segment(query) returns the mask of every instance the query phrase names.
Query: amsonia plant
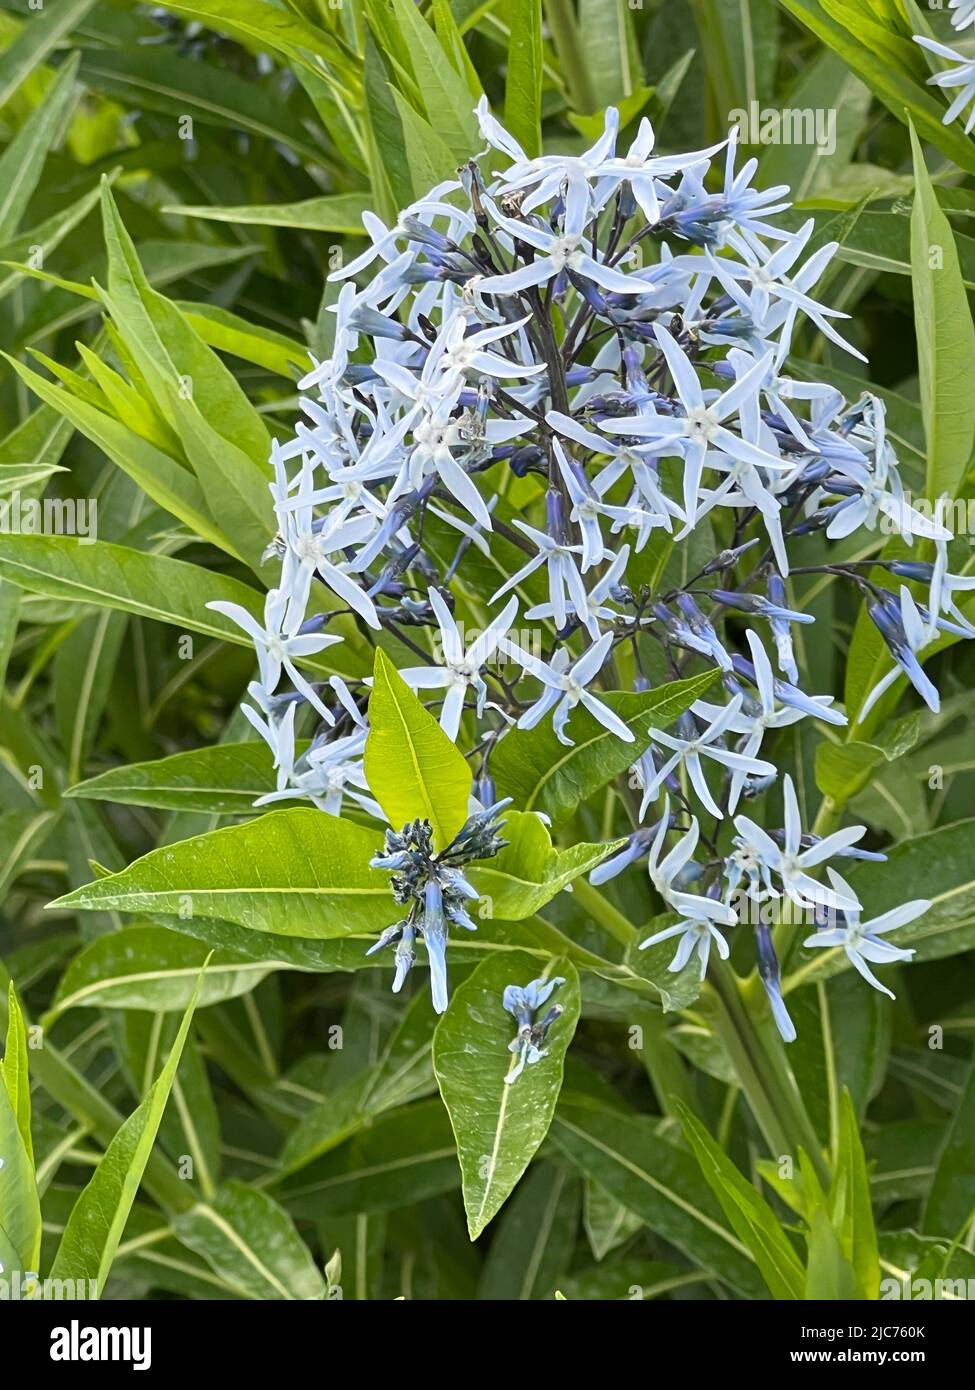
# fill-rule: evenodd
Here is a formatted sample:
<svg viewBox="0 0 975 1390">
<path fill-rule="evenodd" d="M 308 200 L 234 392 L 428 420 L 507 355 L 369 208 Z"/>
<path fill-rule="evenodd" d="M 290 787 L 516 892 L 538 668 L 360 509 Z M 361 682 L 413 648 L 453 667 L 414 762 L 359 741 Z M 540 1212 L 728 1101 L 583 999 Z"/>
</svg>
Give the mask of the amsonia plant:
<svg viewBox="0 0 975 1390">
<path fill-rule="evenodd" d="M 953 123 L 975 92 L 966 61 L 931 37 L 913 5 L 873 0 L 867 25 L 842 1 L 782 0 L 824 47 L 788 30 L 829 110 L 899 104 L 890 170 L 855 157 L 861 126 L 834 134 L 832 183 L 748 129 L 756 53 L 729 49 L 735 19 L 719 0 L 692 7 L 702 49 L 642 86 L 630 69 L 662 29 L 627 16 L 610 62 L 588 71 L 581 36 L 600 30 L 595 1 L 471 5 L 377 0 L 337 18 L 236 0 L 166 8 L 220 28 L 250 56 L 264 25 L 288 79 L 263 117 L 233 83 L 252 133 L 327 191 L 274 204 L 190 203 L 191 174 L 144 173 L 141 144 L 79 191 L 78 219 L 98 216 L 98 263 L 63 274 L 13 240 L 3 260 L 51 352 L 8 341 L 12 396 L 39 400 L 0 444 L 20 524 L 0 527 L 0 664 L 11 672 L 0 710 L 0 823 L 25 925 L 2 951 L 7 1032 L 0 1093 L 0 1274 L 34 1297 L 53 1279 L 135 1295 L 319 1300 L 346 1297 L 873 1299 L 975 1278 L 975 1088 L 968 1046 L 975 835 L 966 800 L 975 578 L 967 537 L 974 427 L 973 245 L 949 221 L 971 215 L 969 134 Z M 104 522 L 68 535 L 43 523 L 72 438 Z M 294 275 L 272 229 L 344 235 L 309 303 L 291 314 Z M 146 237 L 147 186 L 166 200 L 161 217 L 257 227 L 260 245 Z M 877 276 L 913 326 L 918 353 L 899 365 L 859 302 Z M 236 269 L 195 298 L 169 298 L 165 284 L 265 255 L 288 296 Z M 672 103 L 692 60 L 704 63 L 707 113 L 670 139 Z M 779 8 L 751 0 L 749 33 L 778 43 Z M 108 55 L 85 63 L 151 87 L 148 66 Z M 173 73 L 206 105 L 192 50 L 192 29 Z M 77 69 L 68 61 L 47 96 L 66 120 Z M 497 75 L 472 60 L 504 39 L 503 122 Z M 74 366 L 48 341 L 83 323 Z M 956 31 L 975 21 L 970 0 L 950 0 Z M 139 11 L 132 42 L 158 42 Z M 928 88 L 961 88 L 947 112 Z M 927 52 L 962 66 L 923 73 Z"/>
</svg>

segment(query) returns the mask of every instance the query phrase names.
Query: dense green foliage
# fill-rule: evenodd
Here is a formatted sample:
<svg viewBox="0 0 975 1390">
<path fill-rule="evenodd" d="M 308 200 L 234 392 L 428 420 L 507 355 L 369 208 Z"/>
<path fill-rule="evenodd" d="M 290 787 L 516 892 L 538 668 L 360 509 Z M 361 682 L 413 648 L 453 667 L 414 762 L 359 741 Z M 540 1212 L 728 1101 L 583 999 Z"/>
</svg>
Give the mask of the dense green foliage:
<svg viewBox="0 0 975 1390">
<path fill-rule="evenodd" d="M 627 828 L 617 785 L 632 756 L 594 721 L 570 758 L 542 726 L 494 758 L 498 795 L 513 797 L 504 851 L 472 872 L 493 913 L 451 947 L 452 1006 L 439 1021 L 422 980 L 392 996 L 383 959 L 364 950 L 398 916 L 385 873 L 368 865 L 379 839 L 354 812 L 339 821 L 307 807 L 254 811 L 254 798 L 273 789 L 271 760 L 237 709 L 254 662 L 245 634 L 206 604 L 222 599 L 259 616 L 274 570 L 261 559 L 275 527 L 268 494 L 270 440 L 293 434 L 299 377 L 330 349 L 331 271 L 362 248 L 362 211 L 389 220 L 479 149 L 474 103 L 484 92 L 527 151 L 584 149 L 616 104 L 627 134 L 648 114 L 662 150 L 698 149 L 725 137 L 731 112 L 791 107 L 835 113 L 834 148 L 757 143 L 758 185 L 792 184 L 796 221 L 816 219 L 812 246 L 840 242 L 826 287 L 867 367 L 804 327 L 793 345 L 792 374 L 882 396 L 904 475 L 918 494 L 974 499 L 975 337 L 966 292 L 975 289 L 975 140 L 941 121 L 945 106 L 912 33 L 947 35 L 945 17 L 898 0 L 378 0 L 192 0 L 152 8 L 119 0 L 3 0 L 0 36 L 0 499 L 97 500 L 97 540 L 0 526 L 0 1017 L 7 1029 L 0 1106 L 0 1266 L 89 1280 L 119 1297 L 536 1299 L 877 1297 L 882 1277 L 975 1277 L 975 1082 L 971 1044 L 975 998 L 974 653 L 945 639 L 930 663 L 944 697 L 936 716 L 898 686 L 853 730 L 796 725 L 775 747 L 810 826 L 863 822 L 889 862 L 857 864 L 848 876 L 872 913 L 924 896 L 933 909 L 894 938 L 918 953 L 896 978 L 896 1004 L 865 987 L 842 956 L 789 945 L 782 976 L 800 1039 L 782 1048 L 749 959 L 719 987 L 667 974 L 671 950 L 635 951 L 659 909 L 643 874 L 595 890 L 584 877 Z M 375 679 L 366 776 L 393 825 L 426 816 L 445 845 L 464 823 L 472 769 L 350 618 L 342 647 L 309 659 L 309 670 Z M 802 654 L 815 686 L 856 710 L 884 668 L 884 647 L 856 592 L 819 577 L 796 580 L 795 601 L 818 617 Z M 506 1086 L 511 1019 L 496 1006 L 505 985 L 543 972 L 565 978 L 547 1061 Z M 709 686 L 708 673 L 643 694 L 613 697 L 636 732 L 671 721 Z M 870 560 L 891 540 L 875 532 L 846 558 Z M 384 633 L 384 651 L 401 668 L 410 652 Z M 824 539 L 804 540 L 806 563 L 823 560 Z M 675 559 L 661 546 L 657 581 Z"/>
</svg>

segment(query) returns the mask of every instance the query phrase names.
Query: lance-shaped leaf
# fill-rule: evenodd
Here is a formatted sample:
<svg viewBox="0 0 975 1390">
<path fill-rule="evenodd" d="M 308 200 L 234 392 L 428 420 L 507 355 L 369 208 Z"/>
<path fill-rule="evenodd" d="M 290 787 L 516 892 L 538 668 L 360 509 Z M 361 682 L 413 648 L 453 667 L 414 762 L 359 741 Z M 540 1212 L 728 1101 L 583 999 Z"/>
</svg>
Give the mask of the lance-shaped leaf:
<svg viewBox="0 0 975 1390">
<path fill-rule="evenodd" d="M 580 843 L 564 850 L 554 849 L 548 828 L 536 814 L 509 811 L 505 816 L 501 833 L 509 844 L 493 859 L 478 861 L 465 869 L 465 873 L 482 898 L 480 915 L 484 920 L 518 921 L 535 914 L 580 876 L 587 873 L 608 855 L 622 848 L 624 840 L 607 843 Z"/>
<path fill-rule="evenodd" d="M 678 1101 L 678 1108 L 685 1135 L 699 1163 L 702 1173 L 717 1197 L 730 1225 L 751 1252 L 773 1297 L 777 1299 L 802 1299 L 805 1282 L 804 1271 L 796 1253 L 774 1213 L 754 1186 L 741 1175 L 736 1167 L 686 1105 Z"/>
<path fill-rule="evenodd" d="M 394 1110 L 379 1118 L 362 1134 L 284 1180 L 274 1190 L 288 1210 L 317 1221 L 324 1215 L 364 1214 L 394 1210 L 457 1187 L 459 1175 L 449 1120 L 439 1096 Z"/>
<path fill-rule="evenodd" d="M 199 983 L 199 1002 L 202 1007 L 249 992 L 273 970 L 293 968 L 290 962 L 272 957 L 258 962 L 229 952 L 214 952 L 190 937 L 157 925 L 134 925 L 121 931 L 106 933 L 94 939 L 75 956 L 61 980 L 45 1026 L 70 1009 L 100 1007 L 166 1012 L 185 1009 Z"/>
<path fill-rule="evenodd" d="M 964 289 L 951 225 L 939 204 L 926 167 L 914 125 L 910 125 L 916 189 L 911 220 L 911 258 L 921 403 L 927 444 L 927 498 L 955 497 L 970 463 L 975 442 L 975 398 L 970 388 L 975 366 L 975 327 Z"/>
<path fill-rule="evenodd" d="M 102 541 L 87 543 L 84 537 L 0 533 L 0 577 L 30 592 L 70 602 L 117 609 L 250 647 L 251 639 L 231 621 L 206 606 L 211 599 L 239 603 L 260 621 L 263 614 L 263 596 L 251 587 L 231 578 L 167 556 L 146 554 L 131 548 Z"/>
<path fill-rule="evenodd" d="M 39 181 L 47 152 L 59 133 L 68 111 L 77 95 L 75 84 L 79 59 L 74 53 L 60 71 L 54 84 L 6 148 L 0 161 L 0 243 L 7 241 L 16 230 Z"/>
<path fill-rule="evenodd" d="M 0 1082 L 6 1091 L 28 1159 L 33 1163 L 33 1146 L 31 1132 L 31 1101 L 26 1027 L 12 980 L 8 990 L 8 1006 L 7 1029 L 3 1059 L 0 1065 Z"/>
<path fill-rule="evenodd" d="M 5 1274 L 17 1271 L 23 1276 L 37 1272 L 41 1240 L 41 1213 L 33 1163 L 25 1145 L 11 1098 L 5 1085 L 0 1085 L 0 1154 L 4 1158 L 0 1168 L 0 1264 Z"/>
<path fill-rule="evenodd" d="M 172 1227 L 182 1243 L 206 1260 L 208 1265 L 245 1297 L 262 1300 L 317 1300 L 326 1297 L 325 1282 L 288 1213 L 268 1194 L 234 1179 L 225 1185 L 211 1203 L 202 1203 L 177 1217 Z"/>
<path fill-rule="evenodd" d="M 368 866 L 379 845 L 378 833 L 310 808 L 273 812 L 244 824 L 224 828 L 152 851 L 122 871 L 96 880 L 58 900 L 58 906 L 75 909 L 214 918 L 255 930 L 284 936 L 330 938 L 356 931 L 377 931 L 395 921 L 400 910 L 390 894 L 388 874 Z"/>
<path fill-rule="evenodd" d="M 74 1205 L 57 1250 L 51 1270 L 51 1278 L 94 1281 L 96 1296 L 101 1297 L 127 1220 L 145 1171 L 174 1081 L 196 1004 L 195 994 L 183 1018 L 168 1058 L 156 1080 L 136 1110 L 126 1119 L 106 1150 L 94 1174 Z"/>
<path fill-rule="evenodd" d="M 472 774 L 462 754 L 400 676 L 383 651 L 377 647 L 373 685 L 369 707 L 370 731 L 366 744 L 364 766 L 369 788 L 396 830 L 415 818 L 429 821 L 433 829 L 435 848 L 445 848 L 467 820 Z"/>
<path fill-rule="evenodd" d="M 923 1229 L 933 1235 L 955 1235 L 968 1229 L 975 1213 L 975 1063 L 972 1063 L 953 1118 L 939 1156 L 924 1213 Z"/>
<path fill-rule="evenodd" d="M 275 790 L 271 751 L 263 741 L 253 741 L 225 744 L 173 754 L 165 758 L 115 768 L 70 788 L 66 795 L 73 798 L 99 800 L 185 812 L 199 812 L 218 815 L 244 815 L 250 813 L 257 798 Z M 296 750 L 301 753 L 307 745 L 299 739 Z"/>
<path fill-rule="evenodd" d="M 515 1064 L 509 1047 L 518 1026 L 502 1004 L 503 991 L 510 983 L 523 987 L 539 975 L 536 961 L 516 953 L 482 963 L 456 991 L 434 1037 L 434 1069 L 456 1138 L 470 1239 L 476 1239 L 505 1202 L 548 1132 L 562 1083 L 564 1058 L 580 1013 L 580 990 L 577 971 L 565 960 L 553 961 L 545 976 L 564 975 L 565 982 L 551 999 L 564 1010 L 552 1025 L 545 1043 L 547 1054 L 533 1065 L 526 1066 L 514 1082 L 505 1081 Z"/>
<path fill-rule="evenodd" d="M 628 744 L 609 731 L 581 706 L 572 713 L 568 731 L 574 746 L 566 746 L 557 740 L 550 719 L 529 730 L 513 729 L 499 741 L 490 762 L 499 797 L 512 796 L 520 809 L 545 812 L 557 829 L 572 817 L 578 805 L 631 766 L 648 746 L 650 726 L 667 726 L 707 691 L 717 674 L 712 671 L 643 692 L 613 692 L 599 696 L 634 733 L 634 741 Z"/>
<path fill-rule="evenodd" d="M 561 1151 L 629 1209 L 638 1214 L 655 1233 L 682 1251 L 701 1268 L 753 1299 L 765 1296 L 765 1287 L 748 1246 L 733 1232 L 689 1151 L 658 1135 L 655 1120 L 621 1114 L 575 1099 L 560 1106 L 550 1133 Z"/>
<path fill-rule="evenodd" d="M 829 1200 L 829 1215 L 844 1257 L 854 1273 L 859 1297 L 870 1300 L 879 1298 L 880 1269 L 876 1226 L 871 1201 L 870 1180 L 856 1112 L 849 1090 L 845 1087 L 840 1101 L 837 1156 Z"/>
<path fill-rule="evenodd" d="M 8 1014 L 4 1056 L 0 1069 L 0 1228 L 0 1267 L 7 1276 L 17 1270 L 22 1276 L 37 1272 L 41 1238 L 41 1214 L 35 1174 L 31 1133 L 31 1104 L 27 1063 L 27 1040 L 23 1018 L 12 982 L 8 986 Z"/>
</svg>

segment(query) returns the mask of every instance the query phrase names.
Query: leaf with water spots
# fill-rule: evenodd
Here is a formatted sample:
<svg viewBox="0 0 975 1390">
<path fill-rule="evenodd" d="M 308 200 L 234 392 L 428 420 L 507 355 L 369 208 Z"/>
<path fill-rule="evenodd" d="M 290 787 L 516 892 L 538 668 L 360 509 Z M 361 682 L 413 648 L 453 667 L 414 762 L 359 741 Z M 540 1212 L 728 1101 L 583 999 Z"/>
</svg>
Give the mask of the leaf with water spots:
<svg viewBox="0 0 975 1390">
<path fill-rule="evenodd" d="M 553 961 L 545 974 L 565 977 L 553 1000 L 564 1010 L 551 1027 L 545 1043 L 546 1056 L 523 1071 L 512 1084 L 505 1080 L 515 1061 L 508 1048 L 516 1030 L 515 1020 L 502 1006 L 503 990 L 512 983 L 523 987 L 539 975 L 537 960 L 518 952 L 485 962 L 458 988 L 434 1035 L 434 1069 L 456 1138 L 468 1228 L 472 1241 L 485 1229 L 515 1187 L 547 1133 L 562 1084 L 564 1058 L 580 1015 L 580 986 L 575 968 L 565 959 Z"/>
</svg>

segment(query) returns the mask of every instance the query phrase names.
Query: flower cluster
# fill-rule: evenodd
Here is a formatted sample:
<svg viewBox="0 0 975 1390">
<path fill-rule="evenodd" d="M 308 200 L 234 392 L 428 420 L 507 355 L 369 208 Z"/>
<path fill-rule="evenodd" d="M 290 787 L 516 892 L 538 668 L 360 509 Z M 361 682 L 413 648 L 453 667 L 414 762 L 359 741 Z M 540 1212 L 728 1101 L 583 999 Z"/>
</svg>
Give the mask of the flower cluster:
<svg viewBox="0 0 975 1390">
<path fill-rule="evenodd" d="M 914 35 L 914 41 L 926 50 L 947 61 L 951 66 L 932 75 L 928 80 L 929 84 L 947 91 L 958 89 L 943 118 L 944 125 L 952 123 L 967 107 L 972 106 L 964 127 L 967 135 L 975 128 L 975 58 L 968 57 L 949 46 L 924 36 Z M 948 0 L 948 9 L 954 11 L 951 19 L 952 27 L 960 34 L 967 28 L 975 25 L 975 0 Z"/>
<path fill-rule="evenodd" d="M 949 527 L 910 502 L 878 397 L 848 403 L 834 386 L 793 375 L 790 355 L 804 325 L 858 357 L 837 325 L 846 316 L 815 297 L 837 245 L 816 245 L 813 224 L 786 219 L 788 188 L 755 188 L 756 161 L 739 162 L 736 143 L 677 155 L 658 154 L 647 119 L 623 150 L 613 109 L 597 142 L 582 154 L 529 157 L 480 103 L 476 112 L 486 151 L 387 225 L 366 213 L 367 250 L 338 272 L 332 350 L 302 381 L 304 421 L 272 454 L 281 574 L 261 624 L 234 605 L 216 605 L 254 638 L 260 670 L 244 712 L 274 753 L 278 797 L 302 797 L 335 815 L 346 801 L 379 818 L 361 770 L 370 682 L 325 673 L 339 624 L 388 635 L 415 657 L 400 673 L 474 761 L 483 820 L 460 837 L 492 836 L 492 751 L 514 732 L 548 724 L 566 746 L 583 715 L 626 743 L 635 738 L 604 692 L 643 689 L 711 666 L 716 685 L 671 728 L 649 727 L 630 775 L 639 791 L 628 847 L 592 875 L 598 883 L 646 857 L 651 884 L 679 921 L 656 936 L 679 936 L 675 970 L 696 953 L 702 974 L 742 918 L 735 899 L 789 901 L 826 914 L 817 944 L 844 944 L 854 965 L 889 959 L 859 922 L 860 903 L 842 879 L 816 880 L 828 859 L 861 855 L 862 826 L 819 837 L 803 830 L 792 781 L 783 779 L 784 825 L 765 830 L 738 810 L 778 780 L 771 747 L 778 731 L 805 719 L 838 726 L 865 715 L 904 676 L 933 710 L 939 699 L 922 660 L 942 635 L 975 636 L 955 600 L 975 582 L 948 572 Z M 813 619 L 789 598 L 798 574 L 820 573 L 860 594 L 890 656 L 889 668 L 855 711 L 801 687 L 796 637 Z M 376 946 L 398 940 L 395 988 L 400 988 L 421 935 L 430 958 L 436 1008 L 444 1005 L 447 925 L 472 926 L 462 904 L 471 895 L 454 848 L 434 857 L 427 827 L 389 831 L 383 857 L 408 913 Z M 838 544 L 864 529 L 924 541 L 926 558 L 789 565 L 793 539 L 817 533 Z M 756 930 L 757 964 L 783 1036 L 790 1037 L 771 932 Z M 660 559 L 682 544 L 688 557 L 679 586 L 663 583 Z M 459 610 L 477 617 L 477 637 L 465 633 Z M 296 756 L 296 719 L 311 743 Z M 975 18 L 967 0 L 955 20 Z"/>
<path fill-rule="evenodd" d="M 518 1031 L 509 1045 L 509 1051 L 517 1055 L 517 1061 L 505 1076 L 505 1082 L 510 1085 L 520 1076 L 525 1066 L 537 1064 L 546 1054 L 543 1044 L 550 1028 L 563 1011 L 560 1005 L 553 1005 L 541 1018 L 536 1020 L 536 1013 L 548 1000 L 556 989 L 566 982 L 564 978 L 557 976 L 548 980 L 541 978 L 532 981 L 526 986 L 508 985 L 504 990 L 502 1000 L 503 1008 L 514 1016 Z"/>
<path fill-rule="evenodd" d="M 435 855 L 430 822 L 417 820 L 406 825 L 400 833 L 387 828 L 383 852 L 371 859 L 372 866 L 390 871 L 394 899 L 408 909 L 405 918 L 385 930 L 366 954 L 370 955 L 396 941 L 393 992 L 399 992 L 415 960 L 415 943 L 418 936 L 425 942 L 430 968 L 432 1001 L 437 1013 L 446 1010 L 448 999 L 446 952 L 449 930 L 452 925 L 476 932 L 476 923 L 469 917 L 465 904 L 478 899 L 478 893 L 461 871 L 464 865 L 495 856 L 508 843 L 501 838 L 499 815 L 510 802 L 504 801 L 470 817 L 449 846 Z"/>
</svg>

